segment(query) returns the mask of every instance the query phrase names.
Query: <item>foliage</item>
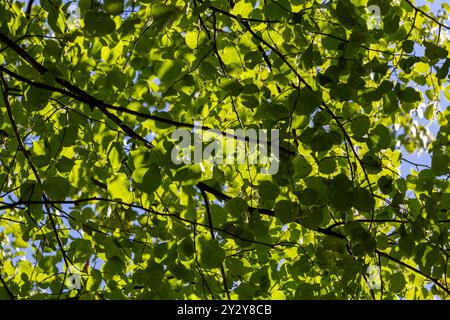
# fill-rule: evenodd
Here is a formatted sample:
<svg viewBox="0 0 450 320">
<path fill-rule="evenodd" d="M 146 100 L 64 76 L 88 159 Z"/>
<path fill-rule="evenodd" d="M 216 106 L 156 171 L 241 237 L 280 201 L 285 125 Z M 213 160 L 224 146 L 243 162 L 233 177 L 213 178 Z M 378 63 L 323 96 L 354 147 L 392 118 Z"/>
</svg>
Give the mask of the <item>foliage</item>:
<svg viewBox="0 0 450 320">
<path fill-rule="evenodd" d="M 0 0 L 0 49 L 1 111 L 0 298 L 159 299 L 399 299 L 448 298 L 450 205 L 450 111 L 443 104 L 450 99 L 448 27 L 444 23 L 449 5 L 444 5 L 444 17 L 435 17 L 426 6 L 418 7 L 410 0 L 344 0 L 330 1 L 266 0 L 123 1 L 119 0 L 65 2 L 42 0 L 38 3 Z M 261 174 L 259 165 L 208 163 L 176 166 L 169 157 L 176 142 L 169 137 L 176 128 L 191 128 L 195 120 L 202 120 L 204 126 L 221 130 L 243 128 L 280 130 L 280 171 L 274 175 Z M 431 158 L 431 165 L 415 165 L 417 169 L 400 176 L 405 153 L 422 152 Z M 381 268 L 380 289 L 367 285 L 369 267 Z M 372 27 L 368 5 L 377 5 L 381 11 L 380 29 Z M 416 109 L 423 113 L 428 124 L 434 122 L 437 130 L 435 137 L 413 116 Z M 80 289 L 66 288 L 67 279 L 76 272 L 82 277 Z M 69 6 L 79 8 L 80 20 L 68 11 Z"/>
</svg>

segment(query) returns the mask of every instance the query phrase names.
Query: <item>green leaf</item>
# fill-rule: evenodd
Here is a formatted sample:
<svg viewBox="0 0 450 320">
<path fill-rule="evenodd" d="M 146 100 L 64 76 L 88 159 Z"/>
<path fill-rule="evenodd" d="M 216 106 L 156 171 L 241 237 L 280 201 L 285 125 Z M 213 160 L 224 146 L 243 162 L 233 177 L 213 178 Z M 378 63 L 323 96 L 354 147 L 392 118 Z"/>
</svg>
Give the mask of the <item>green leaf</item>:
<svg viewBox="0 0 450 320">
<path fill-rule="evenodd" d="M 118 173 L 118 174 L 108 179 L 107 189 L 110 194 L 112 199 L 127 202 L 131 202 L 133 198 L 133 194 L 130 191 L 130 179 L 123 173 Z"/>
<path fill-rule="evenodd" d="M 362 188 L 358 188 L 353 191 L 353 202 L 352 206 L 359 211 L 364 212 L 369 212 L 374 208 L 375 204 L 375 200 L 372 195 L 367 189 Z"/>
<path fill-rule="evenodd" d="M 113 169 L 115 173 L 116 172 L 121 169 L 122 165 L 121 160 L 122 149 L 120 144 L 114 141 L 111 145 L 108 156 L 108 158 Z"/>
<path fill-rule="evenodd" d="M 307 205 L 307 206 L 315 204 L 317 202 L 319 195 L 318 191 L 316 189 L 309 187 L 308 187 L 299 192 L 299 199 L 302 205 Z"/>
<path fill-rule="evenodd" d="M 237 96 L 242 92 L 244 88 L 242 84 L 239 81 L 235 80 L 228 80 L 223 83 L 223 90 L 227 92 L 231 95 L 233 96 Z"/>
<path fill-rule="evenodd" d="M 397 95 L 400 101 L 408 103 L 413 103 L 421 100 L 421 96 L 420 93 L 411 87 L 408 87 L 403 90 L 397 90 Z"/>
<path fill-rule="evenodd" d="M 198 31 L 196 30 L 191 30 L 187 32 L 185 37 L 185 41 L 188 47 L 192 49 L 196 49 L 198 47 L 199 43 L 199 39 L 200 35 Z"/>
<path fill-rule="evenodd" d="M 98 11 L 90 10 L 85 13 L 84 19 L 84 26 L 86 31 L 96 36 L 103 36 L 114 32 L 116 27 L 114 22 L 108 14 L 104 12 Z"/>
<path fill-rule="evenodd" d="M 68 125 L 70 126 L 66 127 L 63 133 L 63 138 L 62 145 L 65 147 L 69 147 L 75 144 L 78 136 L 78 128 L 74 125 Z"/>
<path fill-rule="evenodd" d="M 228 65 L 229 64 L 240 64 L 241 62 L 240 56 L 239 53 L 234 46 L 228 46 L 227 48 L 226 46 L 220 54 L 224 63 Z"/>
<path fill-rule="evenodd" d="M 389 148 L 391 139 L 389 129 L 384 126 L 380 124 L 378 124 L 375 128 L 371 130 L 369 134 L 368 145 L 369 149 L 374 152 L 377 152 L 383 149 Z"/>
<path fill-rule="evenodd" d="M 393 190 L 392 183 L 393 185 L 393 180 L 391 177 L 387 176 L 382 176 L 378 179 L 377 184 L 380 189 L 384 194 L 388 194 L 392 192 Z"/>
<path fill-rule="evenodd" d="M 352 253 L 357 256 L 362 256 L 367 254 L 371 254 L 375 251 L 376 247 L 376 242 L 372 234 L 365 229 L 360 225 L 356 222 L 345 225 L 346 231 L 350 234 Z"/>
<path fill-rule="evenodd" d="M 362 157 L 361 161 L 364 167 L 367 171 L 369 173 L 375 174 L 381 171 L 381 161 L 377 156 L 372 153 L 368 152 Z"/>
<path fill-rule="evenodd" d="M 227 210 L 230 214 L 232 216 L 236 218 L 243 218 L 248 210 L 248 206 L 246 201 L 244 199 L 240 198 L 233 198 L 225 203 L 225 210 Z"/>
<path fill-rule="evenodd" d="M 260 198 L 266 201 L 275 200 L 279 193 L 279 190 L 276 185 L 269 181 L 263 181 L 259 184 L 258 189 L 258 191 Z"/>
<path fill-rule="evenodd" d="M 104 0 L 105 11 L 112 15 L 117 15 L 121 14 L 124 10 L 124 1 L 122 0 Z"/>
<path fill-rule="evenodd" d="M 70 172 L 73 167 L 75 162 L 74 161 L 73 159 L 70 159 L 64 156 L 56 163 L 56 168 L 57 168 L 59 172 L 63 173 Z"/>
<path fill-rule="evenodd" d="M 181 70 L 181 66 L 177 61 L 167 60 L 166 60 L 161 63 L 159 63 L 157 68 L 158 72 L 157 73 L 157 77 L 163 82 L 171 82 L 175 80 L 176 78 L 180 76 Z"/>
<path fill-rule="evenodd" d="M 346 0 L 340 0 L 337 2 L 336 9 L 336 16 L 339 21 L 345 28 L 350 29 L 357 23 L 355 16 L 356 15 L 354 6 L 350 1 Z"/>
<path fill-rule="evenodd" d="M 393 13 L 386 15 L 383 20 L 383 29 L 387 34 L 391 34 L 397 32 L 399 27 L 400 18 L 397 14 Z"/>
<path fill-rule="evenodd" d="M 51 92 L 47 90 L 43 90 L 39 88 L 32 86 L 31 86 L 27 92 L 25 97 L 27 103 L 31 109 L 32 110 L 40 110 L 44 108 L 47 104 L 49 99 L 51 96 Z"/>
<path fill-rule="evenodd" d="M 184 185 L 193 185 L 197 183 L 201 178 L 202 176 L 202 172 L 200 166 L 197 164 L 193 164 L 195 165 L 190 165 L 184 166 L 177 170 L 177 171 L 174 177 L 174 181 L 179 181 Z"/>
<path fill-rule="evenodd" d="M 194 256 L 195 252 L 195 250 L 194 243 L 190 237 L 185 237 L 180 243 L 177 248 L 178 248 L 179 253 L 186 259 L 189 259 Z"/>
<path fill-rule="evenodd" d="M 141 167 L 137 169 L 133 172 L 132 179 L 136 182 L 139 189 L 143 192 L 149 194 L 155 192 L 161 183 L 161 175 L 160 170 L 156 164 L 154 164 L 149 167 Z"/>
<path fill-rule="evenodd" d="M 390 284 L 389 287 L 391 291 L 397 293 L 401 292 L 404 288 L 406 284 L 406 281 L 402 273 L 401 273 L 398 272 L 393 274 L 390 280 Z"/>
<path fill-rule="evenodd" d="M 52 177 L 48 179 L 43 183 L 43 187 L 46 194 L 53 200 L 64 200 L 70 193 L 71 188 L 70 184 L 67 179 L 66 179 L 62 177 Z"/>
<path fill-rule="evenodd" d="M 302 156 L 300 156 L 293 159 L 292 160 L 292 164 L 295 172 L 294 177 L 296 179 L 300 179 L 305 177 L 309 175 L 309 174 L 312 170 L 312 168 L 308 161 Z"/>
<path fill-rule="evenodd" d="M 320 106 L 322 102 L 322 98 L 320 92 L 304 89 L 300 91 L 293 91 L 289 98 L 289 101 L 295 113 L 299 115 L 310 115 L 314 110 Z"/>
<path fill-rule="evenodd" d="M 409 40 L 405 40 L 402 44 L 402 49 L 406 51 L 405 52 L 409 53 L 413 52 L 414 48 L 414 41 Z"/>
<path fill-rule="evenodd" d="M 331 174 L 335 172 L 336 168 L 336 161 L 335 159 L 330 157 L 331 158 L 326 158 L 322 159 L 319 163 L 319 171 L 324 174 Z"/>
<path fill-rule="evenodd" d="M 226 222 L 227 218 L 227 211 L 222 207 L 216 204 L 211 204 L 210 207 L 211 214 L 213 225 L 213 226 L 218 227 L 219 227 Z"/>
<path fill-rule="evenodd" d="M 404 254 L 408 256 L 411 255 L 414 250 L 415 244 L 413 239 L 408 235 L 403 235 L 400 239 L 398 243 L 398 245 L 400 249 Z"/>
<path fill-rule="evenodd" d="M 364 136 L 368 131 L 370 126 L 370 119 L 366 116 L 361 116 L 351 121 L 351 129 L 354 135 L 360 137 Z"/>
<path fill-rule="evenodd" d="M 310 44 L 303 53 L 301 57 L 301 61 L 304 68 L 309 69 L 313 67 L 313 61 L 314 57 L 313 44 Z"/>
<path fill-rule="evenodd" d="M 93 248 L 92 247 L 91 241 L 83 239 L 74 239 L 70 245 L 71 250 L 69 252 L 71 260 L 71 261 L 81 263 L 85 263 L 90 257 L 92 253 Z"/>
<path fill-rule="evenodd" d="M 437 175 L 446 174 L 449 172 L 450 162 L 450 157 L 446 155 L 437 153 L 438 154 L 433 155 L 432 160 L 431 167 L 432 169 Z"/>
<path fill-rule="evenodd" d="M 445 49 L 431 42 L 425 41 L 424 40 L 424 44 L 426 48 L 425 50 L 425 54 L 428 58 L 432 60 L 437 59 L 443 59 L 447 57 L 448 53 L 449 52 Z"/>
<path fill-rule="evenodd" d="M 288 14 L 291 4 L 289 1 L 279 1 L 275 2 L 269 1 L 271 2 L 266 2 L 266 3 L 263 8 L 263 10 L 266 16 L 272 20 L 279 20 L 286 16 Z"/>
<path fill-rule="evenodd" d="M 160 289 L 163 283 L 164 277 L 164 271 L 162 266 L 156 263 L 150 263 L 148 267 L 146 269 L 147 277 L 147 281 L 144 285 L 148 286 L 150 290 L 154 291 Z"/>
<path fill-rule="evenodd" d="M 318 227 L 322 224 L 324 217 L 324 213 L 323 209 L 317 206 L 314 206 L 306 210 L 301 211 L 299 217 L 300 223 L 304 226 L 308 228 L 313 228 L 313 229 Z"/>
<path fill-rule="evenodd" d="M 221 247 L 217 241 L 212 239 L 211 240 L 201 239 L 199 240 L 201 248 L 200 258 L 200 262 L 205 268 L 210 269 L 217 268 L 221 266 L 224 260 L 226 255 L 225 250 Z"/>
<path fill-rule="evenodd" d="M 238 15 L 244 18 L 248 18 L 253 9 L 253 7 L 251 3 L 244 0 L 242 0 L 240 1 L 235 3 L 235 4 L 232 10 L 231 9 L 231 14 L 238 16 Z"/>
<path fill-rule="evenodd" d="M 332 189 L 330 201 L 331 206 L 338 210 L 342 211 L 346 211 L 350 209 L 352 205 L 352 200 L 354 189 L 352 184 L 350 180 L 343 174 L 339 174 L 332 180 L 331 185 Z"/>
<path fill-rule="evenodd" d="M 275 208 L 274 209 L 276 217 L 280 219 L 280 220 L 283 224 L 295 221 L 298 219 L 298 212 L 296 207 L 292 202 L 285 200 L 280 200 L 275 204 Z"/>
<path fill-rule="evenodd" d="M 125 269 L 125 265 L 122 260 L 122 259 L 117 256 L 112 257 L 106 261 L 102 268 L 103 272 L 107 274 L 107 276 L 112 276 L 117 274 L 121 274 L 124 270 Z"/>
</svg>

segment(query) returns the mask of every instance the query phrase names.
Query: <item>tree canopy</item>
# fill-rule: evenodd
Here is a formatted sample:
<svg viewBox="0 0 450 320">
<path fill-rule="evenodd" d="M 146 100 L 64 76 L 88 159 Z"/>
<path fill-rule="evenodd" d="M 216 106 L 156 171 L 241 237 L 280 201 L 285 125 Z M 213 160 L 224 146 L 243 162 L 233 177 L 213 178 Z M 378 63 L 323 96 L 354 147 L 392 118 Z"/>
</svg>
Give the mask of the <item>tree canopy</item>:
<svg viewBox="0 0 450 320">
<path fill-rule="evenodd" d="M 449 59 L 450 42 L 447 4 L 436 14 L 411 0 L 227 0 L 133 0 L 26 1 L 0 0 L 0 202 L 0 299 L 447 299 L 449 295 L 450 162 Z M 279 170 L 273 174 L 264 174 L 258 163 L 214 163 L 207 158 L 191 163 L 174 163 L 171 155 L 178 142 L 171 135 L 177 129 L 186 129 L 195 136 L 197 122 L 226 136 L 228 129 L 279 130 Z M 74 287 L 67 284 L 77 275 L 79 283 Z M 420 155 L 419 163 L 409 160 L 409 155 Z M 249 138 L 240 141 L 248 152 Z"/>
</svg>

